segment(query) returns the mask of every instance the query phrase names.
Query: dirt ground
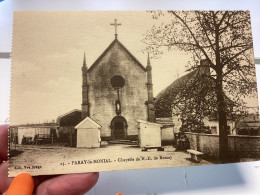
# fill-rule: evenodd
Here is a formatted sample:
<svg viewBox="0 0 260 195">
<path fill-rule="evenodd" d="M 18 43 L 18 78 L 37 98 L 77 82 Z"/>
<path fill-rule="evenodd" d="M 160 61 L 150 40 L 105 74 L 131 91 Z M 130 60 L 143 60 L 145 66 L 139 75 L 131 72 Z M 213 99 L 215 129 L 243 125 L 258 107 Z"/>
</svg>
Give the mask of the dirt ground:
<svg viewBox="0 0 260 195">
<path fill-rule="evenodd" d="M 135 146 L 118 144 L 110 144 L 99 148 L 90 149 L 86 148 L 74 148 L 61 146 L 43 145 L 19 145 L 16 149 L 23 152 L 13 157 L 9 161 L 9 175 L 11 176 L 23 171 L 27 171 L 34 175 L 69 173 L 74 173 L 90 171 L 106 171 L 128 169 L 152 168 L 161 167 L 191 166 L 214 164 L 208 161 L 204 160 L 200 162 L 196 162 L 190 159 L 190 155 L 185 152 L 176 151 L 172 146 L 166 146 L 164 151 L 158 151 L 155 149 L 151 149 L 147 151 L 141 151 L 141 148 Z"/>
</svg>

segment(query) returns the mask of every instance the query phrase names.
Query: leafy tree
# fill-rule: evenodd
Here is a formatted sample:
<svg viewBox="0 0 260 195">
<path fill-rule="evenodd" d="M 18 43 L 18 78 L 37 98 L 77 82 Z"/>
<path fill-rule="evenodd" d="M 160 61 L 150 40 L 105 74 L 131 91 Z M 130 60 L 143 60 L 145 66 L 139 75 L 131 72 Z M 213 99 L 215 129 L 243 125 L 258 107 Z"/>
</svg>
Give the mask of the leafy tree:
<svg viewBox="0 0 260 195">
<path fill-rule="evenodd" d="M 193 59 L 189 66 L 188 71 L 192 71 L 201 68 L 209 68 L 211 72 L 209 78 L 214 84 L 214 97 L 216 101 L 216 105 L 217 117 L 219 121 L 219 152 L 221 161 L 226 162 L 228 158 L 228 151 L 227 106 L 225 98 L 226 95 L 240 107 L 244 104 L 243 98 L 256 93 L 255 69 L 252 46 L 252 40 L 250 20 L 250 15 L 248 11 L 170 11 L 166 12 L 156 11 L 152 11 L 152 16 L 155 20 L 159 20 L 167 15 L 170 20 L 166 19 L 160 26 L 154 26 L 146 34 L 144 41 L 147 45 L 147 50 L 155 57 L 159 57 L 166 49 L 169 51 L 174 50 L 181 50 L 193 54 Z M 191 108 L 198 113 L 204 112 L 205 107 L 197 108 L 193 101 L 189 104 L 194 106 Z M 207 63 L 200 64 L 201 59 L 206 59 Z M 200 101 L 201 95 L 195 102 Z"/>
</svg>

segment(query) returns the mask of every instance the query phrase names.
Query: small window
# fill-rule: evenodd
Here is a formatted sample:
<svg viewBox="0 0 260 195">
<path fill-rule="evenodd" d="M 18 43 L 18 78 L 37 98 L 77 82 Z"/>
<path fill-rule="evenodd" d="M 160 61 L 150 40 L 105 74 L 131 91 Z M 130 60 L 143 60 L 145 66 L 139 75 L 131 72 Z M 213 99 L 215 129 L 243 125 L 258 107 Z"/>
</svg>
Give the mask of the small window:
<svg viewBox="0 0 260 195">
<path fill-rule="evenodd" d="M 216 126 L 212 126 L 213 127 L 210 127 L 212 135 L 213 134 L 217 134 L 217 127 Z"/>
</svg>

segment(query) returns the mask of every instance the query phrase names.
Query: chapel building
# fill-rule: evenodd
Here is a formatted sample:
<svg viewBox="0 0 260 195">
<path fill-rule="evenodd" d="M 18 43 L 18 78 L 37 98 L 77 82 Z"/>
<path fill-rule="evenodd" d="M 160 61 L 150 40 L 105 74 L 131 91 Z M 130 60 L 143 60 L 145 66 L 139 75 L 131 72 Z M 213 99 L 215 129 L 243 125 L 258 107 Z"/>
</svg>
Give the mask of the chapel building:
<svg viewBox="0 0 260 195">
<path fill-rule="evenodd" d="M 117 33 L 115 33 L 115 38 L 107 48 L 89 68 L 86 63 L 85 53 L 84 56 L 82 71 L 82 119 L 83 121 L 87 116 L 101 126 L 101 140 L 118 140 L 122 139 L 137 140 L 138 134 L 138 127 L 137 120 L 144 120 L 152 122 L 155 122 L 155 116 L 152 79 L 152 68 L 150 63 L 149 54 L 148 55 L 147 64 L 145 68 L 127 49 L 117 38 Z"/>
</svg>

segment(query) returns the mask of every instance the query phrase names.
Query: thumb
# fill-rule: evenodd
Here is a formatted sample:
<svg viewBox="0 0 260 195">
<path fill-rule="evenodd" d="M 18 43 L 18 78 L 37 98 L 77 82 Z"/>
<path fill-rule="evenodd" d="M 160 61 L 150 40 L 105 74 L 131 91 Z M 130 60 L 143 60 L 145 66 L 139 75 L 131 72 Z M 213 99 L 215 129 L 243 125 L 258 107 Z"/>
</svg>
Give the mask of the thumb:
<svg viewBox="0 0 260 195">
<path fill-rule="evenodd" d="M 20 174 L 14 178 L 8 189 L 6 193 L 6 195 L 18 195 L 16 194 L 23 195 L 32 195 L 33 190 L 34 188 L 34 184 L 33 179 L 30 174 L 26 173 L 22 173 Z"/>
</svg>

